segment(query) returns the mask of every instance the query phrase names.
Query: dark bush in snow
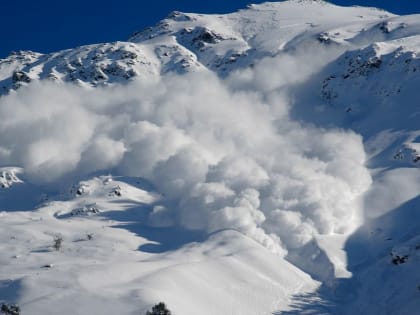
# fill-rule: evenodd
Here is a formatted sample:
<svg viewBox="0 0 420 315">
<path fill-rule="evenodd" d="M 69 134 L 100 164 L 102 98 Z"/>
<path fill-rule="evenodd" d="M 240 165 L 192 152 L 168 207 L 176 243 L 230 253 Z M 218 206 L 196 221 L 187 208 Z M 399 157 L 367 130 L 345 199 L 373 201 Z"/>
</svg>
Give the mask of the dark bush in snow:
<svg viewBox="0 0 420 315">
<path fill-rule="evenodd" d="M 153 306 L 151 311 L 147 311 L 146 315 L 171 315 L 171 311 L 167 309 L 165 303 L 161 302 Z"/>
<path fill-rule="evenodd" d="M 53 247 L 56 251 L 59 251 L 61 249 L 62 245 L 63 238 L 60 236 L 55 236 L 54 240 Z"/>
<path fill-rule="evenodd" d="M 8 304 L 3 303 L 1 306 L 0 310 L 2 314 L 9 315 L 18 315 L 20 314 L 20 310 L 19 306 L 11 304 L 10 305 Z"/>
</svg>

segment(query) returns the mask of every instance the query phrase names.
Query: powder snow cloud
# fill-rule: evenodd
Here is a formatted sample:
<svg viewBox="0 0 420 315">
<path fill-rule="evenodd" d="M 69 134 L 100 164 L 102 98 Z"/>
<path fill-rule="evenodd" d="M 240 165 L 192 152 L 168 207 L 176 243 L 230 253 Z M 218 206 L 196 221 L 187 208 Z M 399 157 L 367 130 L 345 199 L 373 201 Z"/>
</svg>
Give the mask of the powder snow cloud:
<svg viewBox="0 0 420 315">
<path fill-rule="evenodd" d="M 268 81 L 273 71 L 281 69 L 293 74 L 294 82 L 301 81 L 314 70 L 303 69 L 298 61 L 283 57 L 263 62 L 252 71 L 239 72 L 224 80 L 206 72 L 193 73 L 180 76 L 170 75 L 151 81 L 138 80 L 127 85 L 87 90 L 76 86 L 34 83 L 16 93 L 0 98 L 0 165 L 23 166 L 29 181 L 51 185 L 67 177 L 82 177 L 97 171 L 112 171 L 119 174 L 142 177 L 150 181 L 165 198 L 149 215 L 149 224 L 156 226 L 180 225 L 186 228 L 211 232 L 223 229 L 236 229 L 274 250 L 283 253 L 285 249 L 297 248 L 309 242 L 315 234 L 348 233 L 358 224 L 361 210 L 360 196 L 367 190 L 371 182 L 369 171 L 364 167 L 365 155 L 361 136 L 350 131 L 318 128 L 294 121 L 288 115 L 290 104 L 285 90 L 286 73 L 273 83 Z"/>
</svg>

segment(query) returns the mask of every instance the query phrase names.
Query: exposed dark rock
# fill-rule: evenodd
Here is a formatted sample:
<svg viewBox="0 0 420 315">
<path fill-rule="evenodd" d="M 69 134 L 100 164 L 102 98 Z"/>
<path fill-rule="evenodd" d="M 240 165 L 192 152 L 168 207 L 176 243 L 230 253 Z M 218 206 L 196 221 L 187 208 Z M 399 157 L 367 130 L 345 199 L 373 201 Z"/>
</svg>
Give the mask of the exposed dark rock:
<svg viewBox="0 0 420 315">
<path fill-rule="evenodd" d="M 31 78 L 23 71 L 15 71 L 12 76 L 12 80 L 14 83 L 23 82 L 27 83 L 31 82 Z"/>
</svg>

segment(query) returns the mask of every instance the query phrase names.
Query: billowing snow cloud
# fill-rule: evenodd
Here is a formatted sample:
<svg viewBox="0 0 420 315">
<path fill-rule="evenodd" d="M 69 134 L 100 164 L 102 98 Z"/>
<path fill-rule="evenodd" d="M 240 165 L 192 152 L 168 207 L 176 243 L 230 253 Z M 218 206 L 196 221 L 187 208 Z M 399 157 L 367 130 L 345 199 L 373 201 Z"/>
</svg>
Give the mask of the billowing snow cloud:
<svg viewBox="0 0 420 315">
<path fill-rule="evenodd" d="M 72 86 L 34 83 L 16 93 L 0 99 L 0 164 L 20 166 L 24 168 L 29 179 L 34 182 L 53 183 L 66 176 L 85 176 L 94 171 L 111 170 L 120 174 L 143 177 L 152 182 L 165 199 L 150 214 L 150 224 L 155 226 L 176 225 L 212 232 L 222 229 L 236 229 L 278 252 L 304 245 L 317 234 L 346 233 L 355 227 L 361 214 L 360 196 L 368 189 L 371 182 L 370 175 L 364 166 L 365 156 L 361 137 L 352 132 L 340 130 L 326 130 L 304 125 L 291 120 L 288 115 L 289 104 L 284 89 L 283 75 L 276 81 L 269 83 L 255 79 L 283 67 L 269 67 L 266 60 L 252 73 L 238 73 L 223 81 L 208 73 L 198 73 L 179 76 L 168 76 L 154 82 L 135 81 L 129 85 L 88 90 Z M 287 62 L 289 74 L 300 63 L 282 58 L 271 62 Z M 295 73 L 295 81 L 301 80 L 302 75 Z"/>
</svg>

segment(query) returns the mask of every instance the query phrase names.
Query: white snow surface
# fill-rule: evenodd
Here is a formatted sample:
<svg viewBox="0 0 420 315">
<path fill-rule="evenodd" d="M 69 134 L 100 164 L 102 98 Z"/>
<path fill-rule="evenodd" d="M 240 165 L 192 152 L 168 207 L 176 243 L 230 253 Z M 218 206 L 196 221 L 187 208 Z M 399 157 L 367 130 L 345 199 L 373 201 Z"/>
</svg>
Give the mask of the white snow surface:
<svg viewBox="0 0 420 315">
<path fill-rule="evenodd" d="M 398 16 L 376 8 L 341 7 L 319 0 L 291 0 L 253 5 L 232 14 L 212 15 L 174 12 L 155 26 L 132 35 L 127 42 L 95 44 L 49 54 L 21 51 L 12 54 L 0 62 L 0 303 L 19 304 L 23 314 L 143 314 L 159 301 L 164 301 L 174 314 L 371 314 L 416 314 L 419 308 L 420 206 L 420 93 L 420 15 Z"/>
</svg>

